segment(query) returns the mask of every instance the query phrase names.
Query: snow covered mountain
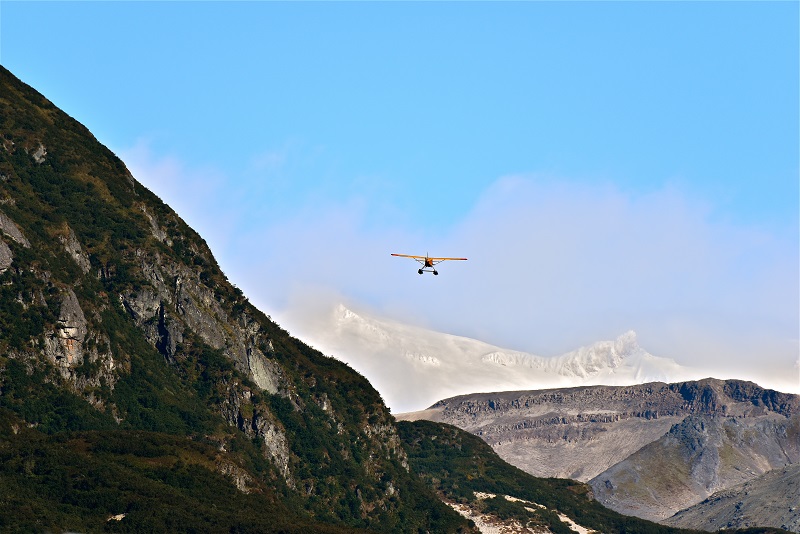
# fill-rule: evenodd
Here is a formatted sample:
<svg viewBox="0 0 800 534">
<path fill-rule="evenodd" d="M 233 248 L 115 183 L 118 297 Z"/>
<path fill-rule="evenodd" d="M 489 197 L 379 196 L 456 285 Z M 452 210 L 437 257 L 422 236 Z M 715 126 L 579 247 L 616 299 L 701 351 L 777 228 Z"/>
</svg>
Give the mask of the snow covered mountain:
<svg viewBox="0 0 800 534">
<path fill-rule="evenodd" d="M 625 333 L 613 341 L 603 341 L 551 358 L 501 348 L 473 339 L 441 333 L 392 321 L 359 315 L 341 304 L 304 324 L 307 331 L 294 333 L 319 350 L 345 362 L 362 374 L 375 386 L 394 413 L 421 410 L 444 398 L 470 393 L 594 385 L 625 385 L 656 381 L 672 382 L 702 378 L 699 372 L 679 365 L 670 359 L 653 356 L 639 346 L 634 331 Z"/>
</svg>

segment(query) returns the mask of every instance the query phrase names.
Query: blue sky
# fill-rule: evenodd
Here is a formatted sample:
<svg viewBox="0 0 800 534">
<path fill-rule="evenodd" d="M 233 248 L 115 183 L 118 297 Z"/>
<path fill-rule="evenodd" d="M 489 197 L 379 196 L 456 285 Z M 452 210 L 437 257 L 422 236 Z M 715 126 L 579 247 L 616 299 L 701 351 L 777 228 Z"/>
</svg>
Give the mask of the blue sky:
<svg viewBox="0 0 800 534">
<path fill-rule="evenodd" d="M 702 359 L 716 366 L 765 358 L 799 383 L 798 192 L 799 15 L 797 2 L 18 2 L 3 0 L 0 4 L 0 63 L 81 122 L 126 162 L 137 178 L 165 200 L 205 237 L 228 276 L 269 314 L 328 297 L 403 320 L 521 350 L 552 355 L 635 328 L 646 350 L 681 361 Z M 389 252 L 422 253 L 467 256 L 471 262 L 446 266 L 438 279 L 416 277 L 414 266 L 390 257 Z"/>
</svg>

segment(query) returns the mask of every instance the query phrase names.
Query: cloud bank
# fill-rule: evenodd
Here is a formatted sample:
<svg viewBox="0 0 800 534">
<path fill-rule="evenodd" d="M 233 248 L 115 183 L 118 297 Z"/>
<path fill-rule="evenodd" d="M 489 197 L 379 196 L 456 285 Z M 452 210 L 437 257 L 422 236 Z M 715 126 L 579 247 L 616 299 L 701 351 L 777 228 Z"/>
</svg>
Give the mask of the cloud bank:
<svg viewBox="0 0 800 534">
<path fill-rule="evenodd" d="M 554 354 L 631 329 L 638 331 L 643 345 L 651 352 L 688 364 L 699 362 L 715 372 L 742 372 L 776 365 L 800 388 L 800 377 L 790 369 L 798 357 L 798 276 L 799 268 L 796 230 L 781 235 L 717 220 L 709 204 L 693 200 L 685 191 L 670 187 L 643 194 L 623 193 L 611 187 L 601 187 L 514 176 L 497 181 L 465 221 L 454 240 L 473 246 L 481 263 L 476 267 L 484 281 L 472 292 L 457 294 L 452 308 L 466 311 L 460 315 L 466 324 L 479 325 L 488 332 L 501 332 L 502 338 L 493 341 Z M 468 306 L 473 295 L 482 307 Z"/>
<path fill-rule="evenodd" d="M 684 188 L 668 186 L 649 192 L 622 191 L 611 185 L 592 185 L 568 179 L 530 175 L 502 177 L 487 188 L 472 209 L 443 228 L 426 228 L 423 220 L 410 224 L 383 198 L 354 193 L 342 200 L 316 195 L 293 197 L 294 205 L 274 210 L 281 216 L 269 217 L 270 205 L 281 198 L 246 199 L 246 188 L 231 187 L 231 178 L 133 150 L 122 153 L 135 176 L 173 207 L 206 238 L 225 272 L 256 304 L 274 317 L 302 317 L 297 308 L 345 303 L 351 307 L 444 332 L 475 338 L 495 345 L 545 355 L 555 355 L 635 329 L 642 346 L 651 353 L 708 370 L 709 375 L 783 384 L 784 391 L 800 390 L 800 291 L 797 229 L 761 229 L 724 220 L 709 201 L 699 200 Z M 416 263 L 389 256 L 398 253 L 467 256 L 470 261 L 441 265 L 439 277 L 416 275 Z M 264 217 L 255 220 L 248 212 L 257 205 Z M 281 323 L 288 329 L 304 330 L 301 324 Z"/>
</svg>

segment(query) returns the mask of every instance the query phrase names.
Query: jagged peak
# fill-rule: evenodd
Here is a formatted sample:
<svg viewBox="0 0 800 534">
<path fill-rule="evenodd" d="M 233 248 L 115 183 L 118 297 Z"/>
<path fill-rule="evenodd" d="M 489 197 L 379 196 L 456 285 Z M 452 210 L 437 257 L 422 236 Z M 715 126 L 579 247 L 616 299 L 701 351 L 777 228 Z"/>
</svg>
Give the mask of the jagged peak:
<svg viewBox="0 0 800 534">
<path fill-rule="evenodd" d="M 386 318 L 357 308 L 354 312 L 346 303 L 336 302 L 325 308 L 324 319 L 305 323 L 314 327 L 308 332 L 316 347 L 342 360 L 361 372 L 374 384 L 395 411 L 403 412 L 429 405 L 443 397 L 474 391 L 499 391 L 598 384 L 619 385 L 658 381 L 671 382 L 696 378 L 696 372 L 669 359 L 652 355 L 640 346 L 636 332 L 630 329 L 616 337 L 601 341 L 556 356 L 545 356 L 497 346 L 477 339 L 435 331 L 431 329 Z"/>
<path fill-rule="evenodd" d="M 584 346 L 559 356 L 555 361 L 560 361 L 577 376 L 587 377 L 607 369 L 611 370 L 620 367 L 630 360 L 637 356 L 644 356 L 649 354 L 639 346 L 636 334 L 633 330 L 629 330 L 612 341 L 608 340 L 596 342 L 590 345 Z"/>
<path fill-rule="evenodd" d="M 641 349 L 639 345 L 636 332 L 632 330 L 628 330 L 628 331 L 619 336 L 615 341 L 614 346 L 615 352 L 623 357 L 631 354 Z"/>
</svg>

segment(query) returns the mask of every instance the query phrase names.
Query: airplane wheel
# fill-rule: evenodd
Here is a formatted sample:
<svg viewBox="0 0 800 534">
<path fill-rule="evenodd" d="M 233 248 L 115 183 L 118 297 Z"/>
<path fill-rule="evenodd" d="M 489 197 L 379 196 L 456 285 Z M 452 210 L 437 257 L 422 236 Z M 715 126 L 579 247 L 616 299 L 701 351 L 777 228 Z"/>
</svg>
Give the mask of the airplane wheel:
<svg viewBox="0 0 800 534">
<path fill-rule="evenodd" d="M 433 273 L 434 275 L 438 275 L 439 274 L 438 272 L 434 270 Z"/>
<path fill-rule="evenodd" d="M 421 269 L 419 269 L 418 272 L 418 274 L 422 275 L 423 274 L 423 270 Z"/>
</svg>

